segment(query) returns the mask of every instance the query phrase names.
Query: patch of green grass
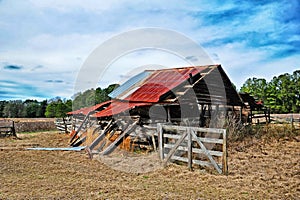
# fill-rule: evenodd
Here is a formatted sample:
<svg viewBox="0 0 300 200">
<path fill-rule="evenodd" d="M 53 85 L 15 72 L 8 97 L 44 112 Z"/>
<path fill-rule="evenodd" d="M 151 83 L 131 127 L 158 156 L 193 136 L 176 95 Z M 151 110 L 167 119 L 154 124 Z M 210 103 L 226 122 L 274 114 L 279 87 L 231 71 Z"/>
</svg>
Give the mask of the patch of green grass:
<svg viewBox="0 0 300 200">
<path fill-rule="evenodd" d="M 241 192 L 241 194 L 246 195 L 250 194 L 247 192 Z"/>
<path fill-rule="evenodd" d="M 145 179 L 149 179 L 149 176 L 144 175 L 143 178 Z"/>
<path fill-rule="evenodd" d="M 41 180 L 45 178 L 43 175 L 38 175 L 37 178 Z"/>
</svg>

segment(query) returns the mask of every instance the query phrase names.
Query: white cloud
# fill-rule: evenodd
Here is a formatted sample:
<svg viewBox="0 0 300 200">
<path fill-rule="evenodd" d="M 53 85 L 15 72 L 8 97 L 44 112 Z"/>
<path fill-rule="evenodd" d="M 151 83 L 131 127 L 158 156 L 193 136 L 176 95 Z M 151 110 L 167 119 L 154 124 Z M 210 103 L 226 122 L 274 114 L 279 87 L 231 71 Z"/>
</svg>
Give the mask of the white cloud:
<svg viewBox="0 0 300 200">
<path fill-rule="evenodd" d="M 127 1 L 117 0 L 104 1 L 86 0 L 85 1 L 79 0 L 63 0 L 65 1 L 57 0 L 52 0 L 44 1 L 34 0 L 30 0 L 31 3 L 35 6 L 39 8 L 47 9 L 51 8 L 62 12 L 67 12 L 80 8 L 89 11 L 98 11 L 96 12 L 102 11 L 109 10 L 116 6 L 120 5 L 126 2 Z"/>
<path fill-rule="evenodd" d="M 288 9 L 292 17 L 298 17 L 297 13 L 285 0 L 267 3 L 256 3 L 249 1 L 238 3 L 234 1 L 223 3 L 219 1 L 184 2 L 178 1 L 133 1 L 125 0 L 119 1 L 115 0 L 111 1 L 49 0 L 45 1 L 30 0 L 26 1 L 0 1 L 0 62 L 3 63 L 24 66 L 21 71 L 13 73 L 1 70 L 0 79 L 9 79 L 30 85 L 35 85 L 39 90 L 43 88 L 50 95 L 70 97 L 73 89 L 73 85 L 80 68 L 90 53 L 104 41 L 122 32 L 142 27 L 158 27 L 170 29 L 183 33 L 197 42 L 204 45 L 217 63 L 221 63 L 235 84 L 239 86 L 250 76 L 270 77 L 274 74 L 296 69 L 299 65 L 296 46 L 299 41 L 299 20 L 287 20 L 286 12 Z M 133 53 L 117 60 L 111 67 L 109 74 L 114 74 L 114 76 L 128 73 L 138 67 L 150 63 L 172 66 L 177 66 L 185 64 L 170 55 L 156 52 L 141 54 Z M 110 83 L 116 80 L 108 75 L 102 83 Z M 64 83 L 48 82 L 44 80 L 64 80 Z M 292 5 L 296 8 L 300 7 L 298 1 L 292 1 Z M 143 40 L 142 36 L 136 40 Z"/>
</svg>

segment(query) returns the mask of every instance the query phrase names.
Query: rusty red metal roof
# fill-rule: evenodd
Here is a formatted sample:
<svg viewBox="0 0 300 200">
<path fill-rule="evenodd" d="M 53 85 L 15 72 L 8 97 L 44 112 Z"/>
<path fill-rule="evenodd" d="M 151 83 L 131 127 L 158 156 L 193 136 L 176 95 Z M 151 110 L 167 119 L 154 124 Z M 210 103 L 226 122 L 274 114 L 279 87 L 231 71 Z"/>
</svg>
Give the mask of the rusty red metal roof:
<svg viewBox="0 0 300 200">
<path fill-rule="evenodd" d="M 82 108 L 78 110 L 73 111 L 66 113 L 69 115 L 77 115 L 81 114 L 86 115 L 91 112 L 94 111 L 98 110 L 102 107 L 103 109 L 104 107 L 109 105 L 109 103 L 110 105 L 112 101 L 110 99 L 109 101 L 103 102 L 99 104 L 94 105 L 94 106 Z"/>
<path fill-rule="evenodd" d="M 194 67 L 174 68 L 169 69 L 165 69 L 153 71 L 153 73 L 143 82 L 141 86 L 130 95 L 125 97 L 124 100 L 130 101 L 141 102 L 153 102 L 151 103 L 159 102 L 161 96 L 166 93 L 178 86 L 185 81 L 187 81 L 190 77 L 200 73 L 205 70 L 210 69 L 211 66 L 198 66 Z"/>
<path fill-rule="evenodd" d="M 178 68 L 172 68 L 157 70 L 147 70 L 133 80 L 129 80 L 127 84 L 121 85 L 113 95 L 116 99 L 93 106 L 68 113 L 69 114 L 83 114 L 85 115 L 92 111 L 99 111 L 92 116 L 97 117 L 106 117 L 121 113 L 136 107 L 152 105 L 155 103 L 166 103 L 166 101 L 172 91 L 178 91 L 179 87 L 183 87 L 186 85 L 190 85 L 195 79 L 200 80 L 199 77 L 203 77 L 209 75 L 210 73 L 213 83 L 206 83 L 205 81 L 196 85 L 198 102 L 211 103 L 211 98 L 215 98 L 215 102 L 220 103 L 224 103 L 230 105 L 241 105 L 240 98 L 233 87 L 231 82 L 222 68 L 221 65 L 209 65 L 205 66 L 197 66 Z M 210 89 L 219 90 L 218 85 L 214 83 L 214 75 L 212 75 L 215 70 L 215 74 L 220 74 L 224 85 L 224 89 L 227 95 L 223 97 L 206 97 L 210 95 L 206 84 L 210 84 Z"/>
<path fill-rule="evenodd" d="M 105 109 L 101 111 L 94 114 L 93 117 L 107 117 L 115 115 L 126 111 L 134 108 L 137 107 L 143 106 L 152 105 L 152 103 L 140 103 L 128 102 L 120 101 L 114 100 L 116 101 L 112 101 L 112 103 Z"/>
</svg>

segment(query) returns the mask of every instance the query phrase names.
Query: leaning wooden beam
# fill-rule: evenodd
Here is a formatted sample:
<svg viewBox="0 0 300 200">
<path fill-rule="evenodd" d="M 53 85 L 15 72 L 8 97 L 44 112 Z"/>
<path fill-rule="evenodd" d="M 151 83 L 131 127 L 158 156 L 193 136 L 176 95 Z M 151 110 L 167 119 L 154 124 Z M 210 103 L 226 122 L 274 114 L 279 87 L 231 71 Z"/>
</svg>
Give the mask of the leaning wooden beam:
<svg viewBox="0 0 300 200">
<path fill-rule="evenodd" d="M 87 136 L 83 136 L 85 137 L 79 138 L 72 143 L 71 146 L 76 147 L 80 146 L 82 144 L 86 141 Z"/>
<path fill-rule="evenodd" d="M 94 158 L 93 157 L 93 150 L 105 137 L 108 132 L 112 130 L 116 123 L 115 121 L 114 124 L 112 119 L 111 119 L 100 135 L 88 146 L 87 146 L 85 150 L 86 150 L 88 154 L 90 159 Z"/>
<path fill-rule="evenodd" d="M 172 156 L 175 152 L 179 146 L 183 141 L 187 135 L 189 133 L 185 132 L 179 140 L 177 140 L 177 142 L 175 144 L 173 149 L 171 149 L 171 150 L 166 157 L 164 161 L 164 166 L 168 165 L 167 164 L 167 163 Z"/>
<path fill-rule="evenodd" d="M 70 141 L 71 144 L 73 141 L 76 137 L 80 131 L 84 124 L 85 124 L 89 117 L 92 112 L 93 111 L 90 112 L 86 115 L 84 119 L 77 130 L 76 131 L 74 135 L 72 137 Z"/>
<path fill-rule="evenodd" d="M 122 138 L 124 138 L 129 132 L 133 130 L 133 129 L 136 125 L 138 122 L 139 121 L 135 121 L 132 125 L 128 126 L 124 132 L 113 142 L 102 152 L 101 151 L 100 155 L 107 155 L 111 153 L 118 145 L 118 144 Z"/>
<path fill-rule="evenodd" d="M 91 150 L 95 148 L 104 137 L 114 126 L 116 122 L 113 123 L 113 120 L 110 120 L 106 127 L 104 129 L 102 133 L 88 146 Z"/>
</svg>

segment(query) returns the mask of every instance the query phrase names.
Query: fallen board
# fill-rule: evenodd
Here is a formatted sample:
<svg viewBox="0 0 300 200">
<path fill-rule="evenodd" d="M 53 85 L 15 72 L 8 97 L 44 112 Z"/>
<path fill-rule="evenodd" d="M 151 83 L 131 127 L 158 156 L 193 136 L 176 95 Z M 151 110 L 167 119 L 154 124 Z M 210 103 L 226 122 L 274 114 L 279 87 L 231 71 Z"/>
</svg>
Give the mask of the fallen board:
<svg viewBox="0 0 300 200">
<path fill-rule="evenodd" d="M 67 147 L 59 148 L 43 147 L 39 147 L 29 148 L 25 148 L 28 150 L 33 150 L 48 151 L 80 151 L 85 149 L 87 147 L 83 146 L 78 146 L 80 147 Z"/>
</svg>

